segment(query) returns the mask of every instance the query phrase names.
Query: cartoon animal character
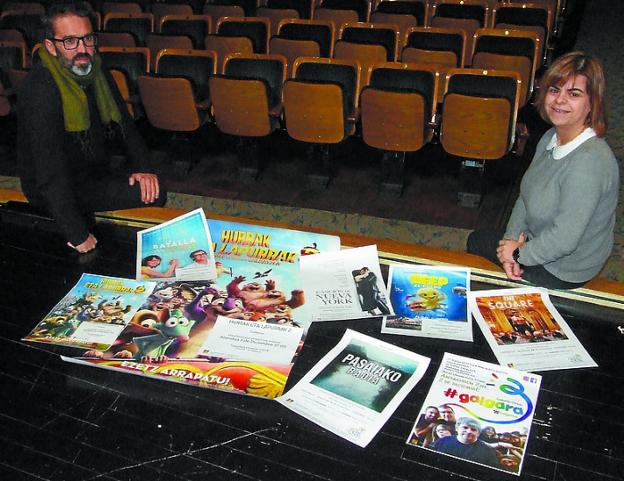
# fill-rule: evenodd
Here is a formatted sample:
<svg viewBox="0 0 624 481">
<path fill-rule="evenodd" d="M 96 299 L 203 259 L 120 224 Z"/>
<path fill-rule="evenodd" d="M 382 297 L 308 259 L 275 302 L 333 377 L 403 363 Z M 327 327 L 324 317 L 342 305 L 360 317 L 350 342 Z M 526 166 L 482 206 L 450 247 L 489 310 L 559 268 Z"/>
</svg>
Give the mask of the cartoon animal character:
<svg viewBox="0 0 624 481">
<path fill-rule="evenodd" d="M 49 338 L 65 338 L 70 336 L 77 328 L 80 324 L 80 321 L 66 316 L 50 316 L 38 326 L 37 330 L 33 333 L 34 335 Z"/>
<path fill-rule="evenodd" d="M 204 320 L 213 301 L 214 300 L 220 297 L 220 291 L 213 287 L 209 286 L 203 289 L 184 307 L 184 311 L 188 319 L 198 322 L 200 322 Z"/>
<path fill-rule="evenodd" d="M 271 279 L 267 280 L 264 287 L 256 282 L 247 283 L 241 290 L 240 285 L 245 279 L 245 276 L 237 276 L 227 285 L 228 297 L 242 298 L 246 310 L 265 312 L 278 305 L 282 304 L 286 304 L 293 309 L 302 305 L 306 302 L 303 290 L 292 290 L 291 297 L 288 301 L 285 295 L 282 291 L 276 289 L 275 281 Z"/>
<path fill-rule="evenodd" d="M 197 293 L 193 287 L 185 282 L 180 284 L 169 284 L 158 288 L 148 297 L 147 301 L 144 305 L 144 308 L 156 311 L 159 311 L 166 308 L 169 309 L 181 309 L 194 299 L 196 298 Z"/>
<path fill-rule="evenodd" d="M 196 322 L 191 332 L 191 339 L 187 342 L 179 345 L 176 349 L 178 357 L 194 357 L 203 344 L 206 338 L 214 326 L 218 315 L 234 318 L 243 318 L 244 308 L 242 299 L 233 297 L 229 297 L 227 293 L 215 290 L 211 291 L 215 295 L 210 303 L 203 306 L 204 312 L 204 316 L 201 321 Z M 197 310 L 194 315 L 199 313 Z"/>
<path fill-rule="evenodd" d="M 238 298 L 242 299 L 245 304 L 255 299 L 263 297 L 268 290 L 275 289 L 275 281 L 270 279 L 267 280 L 264 285 L 258 282 L 250 282 L 246 284 L 241 288 L 240 284 L 246 280 L 245 276 L 237 276 L 226 286 L 228 297 Z"/>
<path fill-rule="evenodd" d="M 407 303 L 408 308 L 415 312 L 439 309 L 444 307 L 443 301 L 446 299 L 446 295 L 433 287 L 422 287 L 417 291 L 415 296 L 411 295 L 406 296 L 406 299 L 417 297 L 417 301 L 412 301 Z"/>
<path fill-rule="evenodd" d="M 292 317 L 292 309 L 289 305 L 285 304 L 281 304 L 274 307 L 270 310 L 264 312 L 265 317 L 267 323 L 283 324 L 290 325 L 298 327 L 299 325 Z"/>
<path fill-rule="evenodd" d="M 124 307 L 121 306 L 121 298 L 117 297 L 110 301 L 106 300 L 101 301 L 98 306 L 98 310 L 102 313 L 98 320 L 104 322 L 112 323 L 118 319 L 122 319 L 124 314 L 125 314 L 131 310 L 131 305 L 127 305 Z"/>
<path fill-rule="evenodd" d="M 168 358 L 165 354 L 167 350 L 175 341 L 182 343 L 189 341 L 189 332 L 196 321 L 190 321 L 184 316 L 182 311 L 178 309 L 170 310 L 162 310 L 158 317 L 154 318 L 147 317 L 141 321 L 141 326 L 155 330 L 155 333 L 133 338 L 133 342 L 137 346 L 137 350 L 134 354 L 133 358 L 142 362 L 165 362 Z"/>
</svg>

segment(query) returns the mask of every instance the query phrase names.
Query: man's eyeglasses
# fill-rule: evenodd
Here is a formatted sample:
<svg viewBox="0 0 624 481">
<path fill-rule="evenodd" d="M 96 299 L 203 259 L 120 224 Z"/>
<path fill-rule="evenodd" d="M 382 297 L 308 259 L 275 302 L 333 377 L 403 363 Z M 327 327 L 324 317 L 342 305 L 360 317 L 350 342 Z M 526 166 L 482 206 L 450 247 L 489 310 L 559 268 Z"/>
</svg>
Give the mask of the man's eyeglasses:
<svg viewBox="0 0 624 481">
<path fill-rule="evenodd" d="M 92 47 L 97 45 L 97 36 L 93 32 L 82 37 L 69 37 L 61 39 L 53 38 L 51 39 L 57 42 L 62 42 L 63 46 L 66 50 L 73 50 L 78 48 L 80 40 L 82 41 L 85 47 Z"/>
</svg>

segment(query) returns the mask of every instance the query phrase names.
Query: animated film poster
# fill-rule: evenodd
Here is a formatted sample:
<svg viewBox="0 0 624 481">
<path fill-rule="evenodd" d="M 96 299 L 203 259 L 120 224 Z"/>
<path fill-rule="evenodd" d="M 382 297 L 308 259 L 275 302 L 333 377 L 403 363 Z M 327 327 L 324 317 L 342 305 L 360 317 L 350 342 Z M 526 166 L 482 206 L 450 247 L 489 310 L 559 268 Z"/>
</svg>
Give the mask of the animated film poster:
<svg viewBox="0 0 624 481">
<path fill-rule="evenodd" d="M 376 245 L 340 250 L 342 251 L 325 253 L 301 259 L 301 273 L 309 296 L 313 321 L 325 321 L 367 318 L 394 314 L 381 273 Z"/>
<path fill-rule="evenodd" d="M 216 278 L 216 270 L 211 238 L 203 210 L 199 208 L 162 224 L 137 232 L 137 243 L 136 280 L 211 280 Z"/>
<path fill-rule="evenodd" d="M 568 325 L 551 302 L 546 290 L 538 288 L 518 288 L 499 290 L 469 292 L 469 307 L 490 346 L 501 365 L 533 372 L 539 371 L 574 368 L 593 367 L 598 366 L 576 337 Z"/>
<path fill-rule="evenodd" d="M 467 306 L 467 295 L 470 285 L 470 272 L 468 268 L 394 264 L 389 266 L 388 287 L 391 303 L 397 316 L 393 318 L 384 317 L 382 325 L 382 333 L 472 341 L 472 325 Z"/>
<path fill-rule="evenodd" d="M 108 277 L 84 273 L 74 287 L 55 306 L 24 340 L 92 349 L 107 350 L 124 329 L 135 313 L 144 303 L 155 287 L 155 283 Z"/>
<path fill-rule="evenodd" d="M 222 221 L 210 219 L 208 223 L 213 242 L 218 276 L 215 286 L 225 293 L 232 302 L 223 303 L 223 316 L 244 318 L 261 322 L 298 325 L 307 329 L 310 323 L 310 294 L 304 287 L 300 265 L 303 260 L 327 253 L 340 252 L 340 237 L 317 234 L 301 231 Z"/>
<path fill-rule="evenodd" d="M 80 358 L 66 358 L 64 360 L 156 378 L 242 394 L 273 398 L 282 393 L 297 352 L 303 346 L 306 316 L 298 313 L 305 307 L 305 295 L 300 286 L 298 263 L 300 256 L 326 249 L 339 249 L 339 238 L 238 223 L 229 223 L 210 220 L 210 226 L 215 243 L 218 276 L 216 280 L 194 281 L 165 281 L 158 283 L 151 295 L 110 349 L 104 352 L 92 350 L 84 352 Z"/>
<path fill-rule="evenodd" d="M 328 430 L 361 447 L 366 447 L 387 421 L 391 415 L 426 372 L 430 359 L 351 330 L 347 329 L 339 343 L 322 358 L 292 389 L 276 400 L 298 414 Z"/>
<path fill-rule="evenodd" d="M 430 450 L 519 476 L 527 449 L 527 443 L 541 382 L 541 376 L 451 354 L 446 352 L 406 444 Z"/>
</svg>

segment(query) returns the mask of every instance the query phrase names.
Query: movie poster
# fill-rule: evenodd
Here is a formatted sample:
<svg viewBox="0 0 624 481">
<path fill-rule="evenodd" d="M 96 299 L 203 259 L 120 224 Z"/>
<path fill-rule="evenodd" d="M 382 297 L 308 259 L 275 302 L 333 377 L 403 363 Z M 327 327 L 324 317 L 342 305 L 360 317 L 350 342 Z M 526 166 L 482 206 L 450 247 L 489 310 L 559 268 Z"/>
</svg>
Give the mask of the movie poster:
<svg viewBox="0 0 624 481">
<path fill-rule="evenodd" d="M 301 272 L 306 291 L 310 300 L 312 321 L 344 320 L 394 315 L 383 280 L 380 268 L 376 245 L 372 245 L 302 258 Z"/>
<path fill-rule="evenodd" d="M 472 341 L 472 326 L 467 307 L 467 293 L 470 288 L 470 272 L 468 268 L 391 264 L 389 268 L 388 289 L 392 306 L 396 315 L 394 318 L 384 317 L 381 332 L 402 335 Z"/>
<path fill-rule="evenodd" d="M 105 350 L 109 348 L 154 289 L 155 283 L 108 277 L 85 273 L 63 299 L 59 301 L 39 324 L 23 340 L 84 348 Z"/>
<path fill-rule="evenodd" d="M 305 418 L 361 447 L 367 446 L 402 401 L 423 376 L 429 364 L 430 359 L 384 342 L 347 329 L 341 341 L 319 361 L 293 388 L 276 400 Z"/>
<path fill-rule="evenodd" d="M 228 298 L 236 300 L 243 305 L 236 307 L 242 312 L 238 316 L 249 317 L 259 321 L 297 325 L 307 329 L 311 320 L 310 306 L 311 294 L 304 285 L 300 264 L 308 259 L 328 253 L 340 252 L 340 238 L 336 236 L 316 234 L 309 232 L 214 220 L 209 220 L 208 224 L 213 241 L 218 277 L 215 285 L 221 290 L 226 292 Z M 236 311 L 227 310 L 225 314 L 231 317 Z M 231 303 L 223 303 L 227 308 Z"/>
<path fill-rule="evenodd" d="M 136 279 L 160 281 L 165 280 L 212 280 L 216 278 L 215 262 L 210 235 L 203 210 L 200 208 L 153 227 L 137 232 Z"/>
<path fill-rule="evenodd" d="M 501 290 L 476 291 L 469 294 L 469 307 L 490 346 L 501 365 L 532 372 L 539 371 L 574 368 L 593 367 L 598 366 L 576 337 L 568 325 L 552 304 L 546 290 L 538 288 L 517 288 Z"/>
<path fill-rule="evenodd" d="M 63 358 L 68 361 L 166 380 L 242 394 L 274 398 L 282 393 L 296 357 L 304 342 L 306 330 L 310 323 L 306 309 L 306 297 L 299 274 L 299 259 L 303 256 L 341 248 L 338 237 L 252 225 L 210 220 L 209 224 L 216 253 L 217 279 L 195 281 L 167 280 L 158 283 L 126 328 L 107 351 L 88 350 L 76 358 Z"/>
<path fill-rule="evenodd" d="M 541 376 L 519 371 L 445 352 L 443 360 L 417 417 L 413 428 L 406 442 L 410 445 L 431 450 L 460 459 L 517 475 L 520 474 L 527 449 L 527 443 L 541 382 Z"/>
</svg>

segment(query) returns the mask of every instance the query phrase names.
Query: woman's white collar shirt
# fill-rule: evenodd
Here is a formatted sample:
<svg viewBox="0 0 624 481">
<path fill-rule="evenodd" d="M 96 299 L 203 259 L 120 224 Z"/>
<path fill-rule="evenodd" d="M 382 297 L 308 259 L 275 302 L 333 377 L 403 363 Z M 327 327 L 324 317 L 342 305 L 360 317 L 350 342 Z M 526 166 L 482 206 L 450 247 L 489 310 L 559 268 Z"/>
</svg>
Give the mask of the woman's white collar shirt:
<svg viewBox="0 0 624 481">
<path fill-rule="evenodd" d="M 552 150 L 552 155 L 554 159 L 559 160 L 567 155 L 583 143 L 596 135 L 595 131 L 591 127 L 587 127 L 584 131 L 571 141 L 563 145 L 558 145 L 556 131 L 553 135 L 545 150 Z"/>
</svg>

